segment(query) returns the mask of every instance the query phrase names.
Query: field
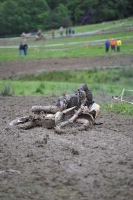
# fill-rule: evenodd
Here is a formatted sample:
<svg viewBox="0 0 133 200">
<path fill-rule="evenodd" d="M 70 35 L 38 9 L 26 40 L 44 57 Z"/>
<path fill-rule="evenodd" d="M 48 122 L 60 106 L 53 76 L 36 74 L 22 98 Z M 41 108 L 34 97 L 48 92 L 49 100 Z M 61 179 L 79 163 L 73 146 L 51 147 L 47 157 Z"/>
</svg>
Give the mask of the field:
<svg viewBox="0 0 133 200">
<path fill-rule="evenodd" d="M 17 128 L 9 126 L 10 121 L 19 116 L 30 115 L 32 105 L 55 105 L 58 97 L 54 95 L 40 96 L 0 96 L 1 111 L 0 114 L 0 125 L 1 129 L 0 136 L 0 200 L 7 200 L 57 200 L 132 200 L 133 198 L 133 138 L 132 127 L 133 121 L 132 117 L 115 114 L 110 110 L 106 112 L 102 110 L 96 122 L 101 124 L 85 131 L 78 131 L 72 134 L 71 129 L 67 134 L 61 135 L 56 134 L 53 129 L 45 129 L 41 127 L 37 127 L 29 130 L 18 130 Z M 93 57 L 90 56 L 82 58 L 72 58 L 68 57 L 58 58 L 48 58 L 22 59 L 18 58 L 12 59 L 7 59 L 6 56 L 0 62 L 0 79 L 11 77 L 17 77 L 26 74 L 36 74 L 43 71 L 74 70 L 84 70 L 99 67 L 103 68 L 114 67 L 132 67 L 133 59 L 131 54 L 112 54 Z M 94 101 L 100 105 L 104 103 L 111 103 L 111 97 L 102 94 L 97 95 L 93 95 Z M 5 51 L 3 47 L 2 52 Z"/>
</svg>

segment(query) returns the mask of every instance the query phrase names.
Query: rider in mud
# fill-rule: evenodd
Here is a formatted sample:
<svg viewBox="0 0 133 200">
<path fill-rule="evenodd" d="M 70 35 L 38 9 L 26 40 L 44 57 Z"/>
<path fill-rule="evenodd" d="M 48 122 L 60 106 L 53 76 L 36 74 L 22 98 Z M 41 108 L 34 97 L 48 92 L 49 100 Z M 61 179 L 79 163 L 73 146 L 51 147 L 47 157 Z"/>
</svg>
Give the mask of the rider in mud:
<svg viewBox="0 0 133 200">
<path fill-rule="evenodd" d="M 76 90 L 75 94 L 70 94 L 64 95 L 58 98 L 57 103 L 55 106 L 33 106 L 32 109 L 33 115 L 20 118 L 21 119 L 13 120 L 10 124 L 11 126 L 20 124 L 22 123 L 22 126 L 20 125 L 19 128 L 27 129 L 38 126 L 42 126 L 48 128 L 52 128 L 56 127 L 56 132 L 60 132 L 61 128 L 65 124 L 72 123 L 76 120 L 82 120 L 77 118 L 83 118 L 82 121 L 84 125 L 83 128 L 84 129 L 89 126 L 88 125 L 89 121 L 93 124 L 94 124 L 95 120 L 98 116 L 100 112 L 100 107 L 98 104 L 94 103 L 91 91 L 88 88 L 86 84 L 81 84 L 77 91 Z M 87 115 L 88 120 L 87 121 L 84 117 L 87 113 Z M 25 125 L 25 122 L 29 122 L 27 123 Z M 66 114 L 69 113 L 68 115 Z"/>
<path fill-rule="evenodd" d="M 17 128 L 22 129 L 28 129 L 39 126 L 50 129 L 54 128 L 56 132 L 61 134 L 66 132 L 66 130 L 64 130 L 64 126 L 71 124 L 70 126 L 72 129 L 72 124 L 76 121 L 77 124 L 79 124 L 76 129 L 79 130 L 86 130 L 96 124 L 95 121 L 98 116 L 99 116 L 100 112 L 100 107 L 98 104 L 94 103 L 91 105 L 89 109 L 87 106 L 80 107 L 78 110 L 75 110 L 75 107 L 69 108 L 62 111 L 58 111 L 57 113 L 53 114 L 46 114 L 42 112 L 38 115 L 37 114 L 26 116 L 21 117 L 14 120 L 10 122 L 10 126 L 14 126 L 17 125 Z"/>
<path fill-rule="evenodd" d="M 90 90 L 89 89 L 86 84 L 81 84 L 80 86 L 75 93 L 76 94 L 67 94 L 60 97 L 59 97 L 55 106 L 52 105 L 48 106 L 33 106 L 32 108 L 32 112 L 37 113 L 42 111 L 46 113 L 53 113 L 53 114 L 59 111 L 61 111 L 65 109 L 70 108 L 74 106 L 76 106 L 76 109 L 78 109 L 83 106 L 87 106 L 89 107 L 94 103 L 92 94 Z"/>
<path fill-rule="evenodd" d="M 79 88 L 78 87 L 78 92 L 80 92 L 84 91 L 86 94 L 86 104 L 89 108 L 90 106 L 91 105 L 94 103 L 92 94 L 87 85 L 85 84 L 81 84 Z"/>
</svg>

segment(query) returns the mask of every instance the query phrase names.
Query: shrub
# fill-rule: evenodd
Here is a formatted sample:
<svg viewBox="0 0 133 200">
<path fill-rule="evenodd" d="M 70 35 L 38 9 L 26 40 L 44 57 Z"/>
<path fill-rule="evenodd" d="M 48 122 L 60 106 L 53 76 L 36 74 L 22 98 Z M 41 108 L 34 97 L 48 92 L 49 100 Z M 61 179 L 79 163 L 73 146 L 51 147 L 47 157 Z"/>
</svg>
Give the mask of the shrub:
<svg viewBox="0 0 133 200">
<path fill-rule="evenodd" d="M 12 90 L 9 84 L 5 84 L 1 90 L 0 91 L 0 95 L 5 96 L 13 96 L 15 92 L 16 91 Z"/>
</svg>

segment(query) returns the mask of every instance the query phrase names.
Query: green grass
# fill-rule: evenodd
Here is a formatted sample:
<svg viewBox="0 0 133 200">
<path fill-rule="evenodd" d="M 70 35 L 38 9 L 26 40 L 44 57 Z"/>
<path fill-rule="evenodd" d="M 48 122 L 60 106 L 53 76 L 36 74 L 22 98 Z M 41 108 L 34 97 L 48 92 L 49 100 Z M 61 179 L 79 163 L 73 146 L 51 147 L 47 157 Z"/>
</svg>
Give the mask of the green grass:
<svg viewBox="0 0 133 200">
<path fill-rule="evenodd" d="M 82 83 L 82 81 L 81 81 L 78 83 L 57 82 L 37 81 L 3 81 L 1 82 L 0 83 L 0 89 L 2 90 L 4 89 L 1 89 L 6 87 L 6 85 L 10 85 L 11 90 L 14 91 L 13 94 L 13 95 L 17 96 L 26 95 L 24 96 L 37 95 L 59 95 L 66 93 L 72 93 L 78 88 L 80 83 Z M 124 88 L 113 85 L 106 84 L 89 84 L 89 88 L 93 91 L 93 94 L 102 95 L 109 95 L 118 94 L 118 91 L 120 91 Z M 6 95 L 9 96 L 13 96 L 11 95 Z"/>
<path fill-rule="evenodd" d="M 126 68 L 116 69 L 115 70 L 111 69 L 112 70 L 108 69 L 104 70 L 103 68 L 100 69 L 86 70 L 69 71 L 65 70 L 66 71 L 60 71 L 46 72 L 34 75 L 27 75 L 16 78 L 11 77 L 10 80 L 4 80 L 0 82 L 0 88 L 1 88 L 8 83 L 15 92 L 15 95 L 38 95 L 43 94 L 41 95 L 50 94 L 58 94 L 70 92 L 74 92 L 74 88 L 77 88 L 80 83 L 84 83 L 88 84 L 91 89 L 95 94 L 99 94 L 110 95 L 110 96 L 119 94 L 123 88 L 127 89 L 131 89 L 133 86 L 132 78 L 133 76 L 133 68 L 129 67 Z"/>
<path fill-rule="evenodd" d="M 51 39 L 52 38 L 47 38 L 46 41 L 41 41 L 43 40 L 37 41 L 35 42 L 33 38 L 28 38 L 27 40 L 28 44 L 30 47 L 35 46 L 41 46 L 46 45 L 48 48 L 48 45 L 54 46 L 56 43 L 57 47 L 61 45 L 59 44 L 69 45 L 69 43 L 78 42 L 76 43 L 80 42 L 82 43 L 87 42 L 89 43 L 90 41 L 93 45 L 94 42 L 98 40 L 102 40 L 101 43 L 102 45 L 107 38 L 111 39 L 112 38 L 120 38 L 123 40 L 121 41 L 129 40 L 133 40 L 133 36 L 132 31 L 124 31 L 126 32 L 121 32 L 113 33 L 109 32 L 109 33 L 100 33 L 95 35 L 95 34 L 83 36 L 73 37 L 67 37 Z M 10 46 L 11 47 L 13 47 L 18 48 L 20 41 L 24 41 L 23 40 L 22 38 L 15 38 L 17 39 L 12 38 L 9 38 L 5 39 L 1 39 L 0 42 L 0 46 L 4 49 Z"/>
<path fill-rule="evenodd" d="M 75 83 L 55 82 L 50 82 L 44 81 L 46 82 L 40 81 L 12 81 L 6 80 L 8 81 L 4 81 L 0 82 L 0 90 L 0 94 L 4 96 L 10 96 L 15 95 L 20 96 L 24 96 L 50 95 L 59 96 L 66 93 L 72 93 L 79 87 L 79 83 Z M 133 105 L 131 104 L 118 102 L 114 101 L 112 103 L 112 95 L 120 95 L 123 88 L 122 86 L 107 84 L 99 84 L 95 83 L 97 84 L 89 84 L 89 89 L 93 92 L 94 100 L 96 95 L 103 97 L 108 97 L 108 101 L 110 98 L 110 101 L 106 102 L 100 103 L 101 109 L 104 112 L 120 114 L 124 115 L 133 116 Z M 1 91 L 4 92 L 5 93 L 1 93 Z"/>
<path fill-rule="evenodd" d="M 131 116 L 133 116 L 133 104 L 131 104 L 124 102 L 125 103 L 118 101 L 120 102 L 113 101 L 115 102 L 109 102 L 111 103 L 103 102 L 105 103 L 101 105 L 102 110 L 109 113 L 114 113 L 122 115 Z"/>
<path fill-rule="evenodd" d="M 105 49 L 104 44 L 102 45 L 89 45 L 82 43 L 77 46 L 73 47 L 74 46 L 64 48 L 64 49 L 55 47 L 57 48 L 51 49 L 46 47 L 45 49 L 40 48 L 42 47 L 34 48 L 29 48 L 28 51 L 28 55 L 26 56 L 21 56 L 20 58 L 18 50 L 12 49 L 6 49 L 6 54 L 5 51 L 0 50 L 0 61 L 21 60 L 26 60 L 46 58 L 59 58 L 68 57 L 66 58 L 75 57 L 75 58 L 82 57 L 91 57 L 107 55 L 111 55 L 111 51 L 107 54 L 105 54 Z M 128 55 L 129 54 L 133 54 L 133 43 L 129 43 L 127 44 L 123 44 L 122 48 L 121 46 L 121 50 L 120 54 Z M 117 53 L 112 54 L 115 55 L 117 55 Z"/>
<path fill-rule="evenodd" d="M 130 85 L 130 82 L 132 85 L 133 68 L 129 67 L 125 68 L 117 69 L 106 69 L 106 70 L 102 68 L 96 69 L 86 70 L 82 69 L 84 70 L 67 71 L 69 70 L 62 71 L 44 72 L 44 73 L 29 75 L 22 76 L 18 78 L 17 79 L 25 81 L 44 81 L 69 82 L 73 83 L 86 82 L 89 84 L 100 83 L 104 84 L 105 83 L 114 84 L 112 83 L 119 84 Z M 128 83 L 127 81 L 128 79 Z"/>
<path fill-rule="evenodd" d="M 107 22 L 99 23 L 97 24 L 85 25 L 73 27 L 71 28 L 75 30 L 75 33 L 84 32 L 98 30 L 104 30 L 106 28 L 113 29 L 110 27 L 114 27 L 115 25 L 115 29 L 119 30 L 124 29 L 132 24 L 133 17 L 130 17 L 130 18 L 118 20 Z M 59 29 L 55 30 L 55 35 L 58 35 L 59 34 L 59 30 L 57 30 Z M 51 34 L 51 31 L 47 31 L 47 32 L 44 33 L 46 34 Z M 119 26 L 120 25 L 122 26 Z"/>
</svg>

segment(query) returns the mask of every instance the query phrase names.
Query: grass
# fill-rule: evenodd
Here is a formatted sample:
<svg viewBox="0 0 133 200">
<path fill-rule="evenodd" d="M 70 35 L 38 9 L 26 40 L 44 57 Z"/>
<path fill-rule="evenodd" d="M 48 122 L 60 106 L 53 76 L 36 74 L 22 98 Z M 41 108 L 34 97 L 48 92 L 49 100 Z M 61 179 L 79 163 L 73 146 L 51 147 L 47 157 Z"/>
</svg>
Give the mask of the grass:
<svg viewBox="0 0 133 200">
<path fill-rule="evenodd" d="M 130 18 L 118 20 L 108 22 L 98 23 L 99 24 L 86 25 L 75 27 L 74 28 L 75 32 L 85 32 L 89 30 L 91 31 L 99 29 L 102 29 L 114 26 L 116 26 L 117 29 L 117 25 L 119 25 L 123 23 L 124 23 L 123 26 L 120 26 L 123 27 L 126 25 L 128 25 L 132 24 L 132 21 L 133 17 L 130 17 Z"/>
<path fill-rule="evenodd" d="M 100 45 L 89 45 L 85 43 L 81 43 L 83 44 L 78 44 L 78 46 L 64 47 L 64 49 L 62 48 L 57 48 L 57 47 L 52 49 L 48 48 L 44 48 L 40 47 L 35 48 L 29 47 L 27 56 L 21 56 L 20 58 L 18 50 L 12 49 L 6 49 L 6 54 L 5 51 L 0 50 L 0 61 L 5 61 L 26 60 L 46 58 L 59 58 L 68 57 L 66 58 L 75 57 L 75 58 L 82 57 L 91 57 L 107 55 L 112 55 L 111 51 L 107 54 L 105 54 L 105 49 L 104 44 Z M 121 46 L 121 50 L 120 54 L 129 55 L 133 54 L 133 44 L 131 43 L 127 43 L 129 44 L 123 44 L 122 48 Z M 114 55 L 117 54 L 117 53 L 112 54 Z"/>
<path fill-rule="evenodd" d="M 76 83 L 75 83 L 68 81 L 68 83 L 64 81 L 63 82 L 59 82 L 53 81 L 55 82 L 49 81 L 35 81 L 15 80 L 11 80 L 13 81 L 7 80 L 5 80 L 0 82 L 0 89 L 1 87 L 0 94 L 4 96 L 14 96 L 12 95 L 19 96 L 25 96 L 50 95 L 59 96 L 63 94 L 69 93 L 73 93 L 79 86 L 79 84 L 84 82 L 81 79 L 79 83 Z M 110 101 L 106 101 L 102 103 L 100 103 L 101 109 L 103 111 L 115 113 L 125 115 L 129 115 L 133 116 L 133 106 L 132 104 L 117 102 L 114 101 L 112 105 L 112 96 L 120 95 L 123 88 L 123 86 L 120 80 L 119 84 L 111 83 L 110 85 L 109 81 L 107 84 L 101 83 L 92 83 L 88 84 L 88 82 L 86 82 L 88 85 L 91 91 L 93 91 L 94 100 L 95 100 L 95 96 L 101 96 L 104 100 L 107 96 Z M 131 89 L 133 85 L 132 83 L 130 83 L 131 87 L 127 86 L 126 87 L 127 89 Z M 132 98 L 133 96 L 131 92 Z M 5 92 L 1 92 L 1 91 L 3 91 Z"/>
<path fill-rule="evenodd" d="M 130 17 L 130 18 L 113 21 L 100 23 L 97 24 L 85 25 L 73 27 L 71 28 L 75 30 L 75 33 L 85 33 L 85 32 L 98 30 L 98 31 L 103 33 L 111 30 L 112 31 L 120 31 L 118 32 L 129 29 L 129 31 L 132 24 L 133 17 Z M 45 31 L 44 33 L 47 37 L 47 35 L 51 35 L 51 31 Z M 59 29 L 55 30 L 55 35 L 58 36 L 59 36 Z"/>
<path fill-rule="evenodd" d="M 115 85 L 120 83 L 126 85 L 132 84 L 133 68 L 129 67 L 125 68 L 115 69 L 108 69 L 98 68 L 87 70 L 79 70 L 71 71 L 71 72 L 67 70 L 63 71 L 60 71 L 46 72 L 34 75 L 35 74 L 22 76 L 16 79 L 19 79 L 17 80 L 30 81 L 47 81 L 66 82 L 72 83 L 87 82 L 88 84 L 101 83 L 107 83 L 111 84 L 115 83 Z M 128 78 L 128 83 L 127 81 Z"/>
<path fill-rule="evenodd" d="M 129 40 L 133 38 L 132 31 L 128 30 L 129 31 L 113 33 L 111 32 L 107 33 L 103 33 L 88 35 L 84 35 L 72 37 L 64 37 L 52 39 L 51 38 L 47 38 L 46 41 L 41 41 L 43 40 L 37 41 L 35 42 L 33 38 L 28 38 L 27 41 L 30 47 L 35 46 L 40 46 L 44 45 L 49 46 L 47 45 L 54 46 L 56 43 L 56 46 L 60 46 L 62 44 L 67 45 L 71 43 L 78 42 L 76 43 L 82 42 L 80 43 L 88 42 L 92 42 L 90 43 L 96 42 L 100 40 L 101 40 L 101 44 L 103 44 L 104 40 L 108 38 L 121 38 L 123 40 Z M 24 41 L 23 40 L 22 38 L 15 38 L 17 39 L 11 38 L 7 38 L 5 39 L 1 39 L 0 42 L 0 47 L 1 45 L 3 49 L 8 47 L 18 48 L 20 41 Z"/>
<path fill-rule="evenodd" d="M 42 94 L 40 95 L 51 94 L 57 94 L 74 92 L 74 89 L 78 87 L 80 83 L 84 83 L 88 84 L 93 93 L 97 94 L 99 93 L 108 95 L 112 96 L 113 95 L 118 95 L 119 93 L 123 88 L 128 89 L 132 88 L 133 86 L 132 78 L 133 74 L 133 68 L 129 67 L 131 68 L 112 69 L 107 69 L 105 70 L 102 68 L 90 70 L 83 70 L 71 71 L 71 72 L 66 70 L 64 71 L 60 71 L 46 72 L 34 75 L 27 75 L 16 78 L 11 77 L 10 80 L 4 80 L 0 82 L 0 88 L 1 88 L 8 83 L 12 88 L 15 92 L 15 95 L 35 95 Z"/>
<path fill-rule="evenodd" d="M 115 102 L 111 103 L 113 102 L 107 103 L 107 102 L 102 105 L 101 104 L 103 111 L 110 113 L 114 113 L 122 115 L 133 116 L 133 104 L 129 104 L 124 102 L 125 103 L 118 101 L 120 102 Z"/>
<path fill-rule="evenodd" d="M 61 94 L 74 91 L 74 89 L 78 87 L 79 85 L 80 84 L 71 83 L 71 84 L 63 82 L 58 82 L 36 81 L 14 81 L 6 80 L 8 81 L 4 81 L 0 82 L 0 88 L 4 88 L 7 86 L 5 85 L 10 85 L 10 89 L 13 91 L 15 96 L 21 96 L 21 95 L 25 96 L 38 95 L 61 95 Z M 7 96 L 9 96 L 8 94 Z"/>
</svg>

